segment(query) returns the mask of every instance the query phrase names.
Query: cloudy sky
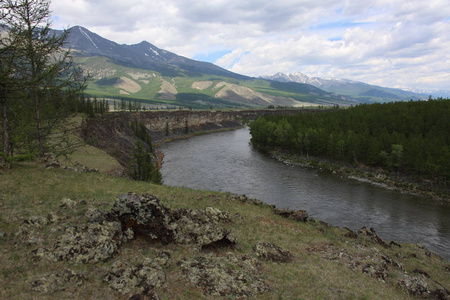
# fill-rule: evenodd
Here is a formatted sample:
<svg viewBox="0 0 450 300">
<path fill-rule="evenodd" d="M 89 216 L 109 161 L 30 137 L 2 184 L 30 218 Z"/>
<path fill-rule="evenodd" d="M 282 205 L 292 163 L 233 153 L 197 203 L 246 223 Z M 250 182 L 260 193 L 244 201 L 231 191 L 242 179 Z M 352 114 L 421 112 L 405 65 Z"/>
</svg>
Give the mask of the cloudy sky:
<svg viewBox="0 0 450 300">
<path fill-rule="evenodd" d="M 132 44 L 145 40 L 160 48 L 194 59 L 211 62 L 237 73 L 253 76 L 270 75 L 279 72 L 290 73 L 301 72 L 309 76 L 330 77 L 340 77 L 390 87 L 405 87 L 450 89 L 450 6 L 447 0 L 255 0 L 51 0 L 53 27 L 59 29 L 80 25 L 106 38 L 119 43 Z"/>
</svg>

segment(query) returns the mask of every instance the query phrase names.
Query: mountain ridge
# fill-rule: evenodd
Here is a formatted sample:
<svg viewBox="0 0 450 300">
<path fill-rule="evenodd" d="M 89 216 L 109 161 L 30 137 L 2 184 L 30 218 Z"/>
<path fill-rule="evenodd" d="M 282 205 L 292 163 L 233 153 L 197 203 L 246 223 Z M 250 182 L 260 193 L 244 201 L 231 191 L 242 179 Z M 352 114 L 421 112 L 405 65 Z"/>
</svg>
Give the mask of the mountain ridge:
<svg viewBox="0 0 450 300">
<path fill-rule="evenodd" d="M 400 89 L 390 88 L 373 85 L 367 83 L 341 78 L 330 78 L 310 77 L 300 72 L 293 73 L 283 73 L 279 72 L 273 75 L 265 75 L 260 77 L 264 79 L 285 82 L 293 82 L 310 84 L 316 87 L 332 93 L 344 95 L 354 98 L 364 103 L 379 102 L 401 101 L 408 100 L 422 100 L 427 99 L 428 95 Z"/>
<path fill-rule="evenodd" d="M 326 92 L 311 85 L 300 83 L 283 83 L 250 77 L 232 72 L 208 62 L 196 61 L 157 47 L 146 41 L 131 45 L 121 44 L 108 40 L 80 26 L 70 28 L 65 47 L 71 50 L 76 64 L 92 76 L 85 93 L 90 97 L 94 96 L 112 99 L 124 99 L 150 103 L 152 108 L 159 104 L 164 107 L 217 108 L 265 107 L 269 106 L 294 107 L 326 105 L 325 106 L 337 105 L 349 106 L 357 103 L 349 97 L 345 97 Z M 208 88 L 198 89 L 206 82 L 210 82 Z M 61 30 L 55 30 L 55 34 L 62 34 Z"/>
<path fill-rule="evenodd" d="M 183 68 L 191 72 L 195 72 L 200 70 L 208 75 L 225 76 L 241 80 L 251 78 L 221 68 L 211 63 L 193 60 L 159 48 L 146 41 L 141 41 L 140 43 L 130 45 L 117 43 L 104 38 L 97 34 L 92 32 L 85 28 L 79 25 L 69 28 L 69 34 L 65 44 L 78 54 L 95 56 L 98 55 L 110 58 L 117 62 L 130 66 L 140 68 L 144 68 L 160 72 L 164 75 L 171 76 L 179 75 L 176 68 Z"/>
</svg>

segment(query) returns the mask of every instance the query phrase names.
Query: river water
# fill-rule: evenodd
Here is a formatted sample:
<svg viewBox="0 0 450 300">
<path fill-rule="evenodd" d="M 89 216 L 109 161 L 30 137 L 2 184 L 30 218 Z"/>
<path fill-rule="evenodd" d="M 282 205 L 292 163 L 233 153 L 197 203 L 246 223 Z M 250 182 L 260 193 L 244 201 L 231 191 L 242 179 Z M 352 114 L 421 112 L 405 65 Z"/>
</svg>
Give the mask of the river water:
<svg viewBox="0 0 450 300">
<path fill-rule="evenodd" d="M 353 230 L 357 230 L 364 226 L 374 228 L 379 236 L 388 241 L 404 242 L 421 244 L 450 261 L 450 205 L 401 193 L 354 180 L 340 177 L 329 172 L 297 166 L 289 166 L 275 160 L 253 148 L 249 142 L 251 137 L 248 128 L 211 134 L 175 141 L 163 145 L 158 149 L 164 151 L 165 157 L 162 173 L 164 184 L 171 186 L 181 186 L 196 189 L 237 193 L 259 199 L 270 204 L 275 204 L 278 208 L 303 209 L 307 211 L 310 217 L 341 227 L 346 226 Z"/>
</svg>

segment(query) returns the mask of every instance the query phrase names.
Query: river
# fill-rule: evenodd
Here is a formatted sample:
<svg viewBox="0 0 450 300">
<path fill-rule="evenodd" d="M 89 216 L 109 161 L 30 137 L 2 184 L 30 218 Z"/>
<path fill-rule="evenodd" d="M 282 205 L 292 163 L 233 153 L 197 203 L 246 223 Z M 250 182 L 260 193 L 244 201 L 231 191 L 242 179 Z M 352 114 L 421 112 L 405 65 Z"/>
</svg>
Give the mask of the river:
<svg viewBox="0 0 450 300">
<path fill-rule="evenodd" d="M 404 242 L 421 244 L 438 253 L 446 259 L 450 261 L 450 205 L 406 194 L 350 179 L 340 177 L 329 172 L 297 166 L 288 166 L 271 158 L 251 147 L 249 130 L 245 128 L 237 130 L 199 136 L 187 139 L 173 141 L 158 148 L 166 154 L 162 171 L 164 184 L 171 186 L 181 186 L 196 189 L 236 193 L 259 199 L 270 204 L 275 204 L 278 208 L 303 209 L 307 211 L 310 217 L 341 227 L 346 226 L 354 231 L 364 226 L 374 228 L 379 236 L 388 241 Z"/>
</svg>

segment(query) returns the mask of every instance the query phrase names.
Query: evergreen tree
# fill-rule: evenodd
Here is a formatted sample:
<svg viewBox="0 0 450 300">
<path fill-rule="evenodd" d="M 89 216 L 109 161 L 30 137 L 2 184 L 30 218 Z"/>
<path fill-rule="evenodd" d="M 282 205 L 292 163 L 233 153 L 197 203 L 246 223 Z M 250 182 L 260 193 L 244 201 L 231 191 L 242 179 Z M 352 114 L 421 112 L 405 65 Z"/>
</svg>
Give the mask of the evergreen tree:
<svg viewBox="0 0 450 300">
<path fill-rule="evenodd" d="M 2 44 L 8 46 L 9 51 L 8 58 L 14 70 L 13 80 L 15 85 L 21 88 L 20 97 L 16 97 L 16 102 L 22 102 L 11 104 L 20 110 L 21 120 L 17 120 L 16 125 L 23 123 L 34 123 L 35 128 L 34 132 L 24 128 L 21 132 L 28 135 L 32 134 L 36 137 L 28 140 L 36 142 L 37 152 L 42 155 L 55 145 L 48 143 L 49 137 L 69 113 L 67 106 L 61 103 L 71 91 L 82 91 L 85 85 L 85 81 L 79 69 L 74 68 L 69 51 L 64 51 L 63 46 L 68 34 L 68 30 L 64 30 L 62 34 L 56 34 L 50 30 L 51 23 L 49 7 L 50 2 L 43 0 L 3 0 L 6 7 L 2 10 L 6 16 L 3 20 L 8 27 L 8 36 L 2 40 Z M 34 122 L 22 119 L 28 116 L 29 107 L 33 107 Z M 31 152 L 34 147 L 32 143 L 28 143 L 27 147 Z M 2 67 L 7 60 L 2 54 L 1 61 Z"/>
</svg>

